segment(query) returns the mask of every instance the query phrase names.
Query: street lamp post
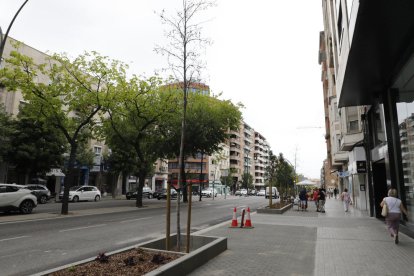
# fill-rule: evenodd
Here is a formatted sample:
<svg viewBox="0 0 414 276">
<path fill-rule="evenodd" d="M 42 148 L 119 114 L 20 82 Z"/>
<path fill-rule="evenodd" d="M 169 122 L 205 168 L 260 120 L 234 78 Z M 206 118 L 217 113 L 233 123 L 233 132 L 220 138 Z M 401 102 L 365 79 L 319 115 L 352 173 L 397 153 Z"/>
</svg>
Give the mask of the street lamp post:
<svg viewBox="0 0 414 276">
<path fill-rule="evenodd" d="M 0 66 L 1 64 L 2 58 L 5 45 L 9 32 L 15 20 L 22 9 L 28 1 L 29 0 L 25 0 L 25 1 L 18 10 L 14 16 L 11 22 L 8 27 L 4 36 L 3 35 L 1 28 L 0 26 Z"/>
</svg>

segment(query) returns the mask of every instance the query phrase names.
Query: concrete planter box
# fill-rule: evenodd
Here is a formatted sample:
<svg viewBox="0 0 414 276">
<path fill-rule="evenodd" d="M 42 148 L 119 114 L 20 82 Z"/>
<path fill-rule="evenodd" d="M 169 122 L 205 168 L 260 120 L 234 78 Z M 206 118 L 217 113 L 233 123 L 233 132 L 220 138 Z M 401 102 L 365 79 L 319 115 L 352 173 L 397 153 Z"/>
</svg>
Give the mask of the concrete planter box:
<svg viewBox="0 0 414 276">
<path fill-rule="evenodd" d="M 291 208 L 292 208 L 293 204 L 289 204 L 279 209 L 271 208 L 270 209 L 267 205 L 266 207 L 257 209 L 257 213 L 272 214 L 282 214 Z"/>
<path fill-rule="evenodd" d="M 207 236 L 197 236 L 195 235 L 190 237 L 190 253 L 183 253 L 172 251 L 165 251 L 165 237 L 152 240 L 148 242 L 142 243 L 134 246 L 130 246 L 122 249 L 107 253 L 108 256 L 123 252 L 135 248 L 141 248 L 147 250 L 156 251 L 160 252 L 161 251 L 178 254 L 182 256 L 146 274 L 147 276 L 164 275 L 184 275 L 188 274 L 192 271 L 201 266 L 227 249 L 227 238 Z M 93 261 L 95 261 L 95 256 L 84 260 L 32 275 L 35 276 L 47 275 L 54 272 L 78 265 Z M 181 241 L 182 248 L 185 248 L 186 236 L 182 234 Z M 176 239 L 176 235 L 172 235 L 170 241 L 171 245 L 175 244 Z"/>
</svg>

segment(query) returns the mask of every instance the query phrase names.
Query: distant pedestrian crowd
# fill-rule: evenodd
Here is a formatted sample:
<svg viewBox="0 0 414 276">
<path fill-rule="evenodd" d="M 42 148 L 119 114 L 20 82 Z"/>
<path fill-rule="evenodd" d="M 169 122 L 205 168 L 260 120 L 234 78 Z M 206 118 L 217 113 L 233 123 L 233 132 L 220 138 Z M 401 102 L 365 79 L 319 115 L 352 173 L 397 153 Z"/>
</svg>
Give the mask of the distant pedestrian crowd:
<svg viewBox="0 0 414 276">
<path fill-rule="evenodd" d="M 300 192 L 296 199 L 296 203 L 298 206 L 299 210 L 306 211 L 307 211 L 308 205 L 308 201 L 314 200 L 317 212 L 320 212 L 325 213 L 325 203 L 327 195 L 326 189 L 322 188 L 316 188 L 312 191 L 308 192 L 306 188 L 303 188 Z"/>
</svg>

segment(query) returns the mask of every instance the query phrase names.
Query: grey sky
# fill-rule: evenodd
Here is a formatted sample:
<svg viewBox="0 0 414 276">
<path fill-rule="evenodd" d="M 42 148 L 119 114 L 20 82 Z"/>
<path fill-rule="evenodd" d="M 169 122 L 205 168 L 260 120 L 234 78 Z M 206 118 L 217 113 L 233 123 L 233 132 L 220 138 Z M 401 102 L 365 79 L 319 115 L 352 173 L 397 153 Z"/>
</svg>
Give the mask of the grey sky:
<svg viewBox="0 0 414 276">
<path fill-rule="evenodd" d="M 203 17 L 210 19 L 204 26 L 203 34 L 212 40 L 213 44 L 207 48 L 204 58 L 207 64 L 204 74 L 205 80 L 215 94 L 223 92 L 222 97 L 245 105 L 243 112 L 245 121 L 266 137 L 275 153 L 281 152 L 294 164 L 296 153 L 297 171 L 308 177 L 319 178 L 322 162 L 326 156 L 326 150 L 323 127 L 324 123 L 321 71 L 318 63 L 319 33 L 323 28 L 321 2 L 317 0 L 298 0 L 294 1 L 280 0 L 217 0 L 217 6 L 209 10 Z M 95 50 L 114 59 L 118 59 L 130 64 L 131 73 L 149 76 L 166 67 L 166 59 L 153 51 L 156 44 L 166 44 L 163 34 L 164 27 L 154 12 L 164 10 L 170 14 L 180 7 L 181 0 L 30 0 L 13 25 L 10 35 L 41 51 L 48 52 L 67 52 L 73 57 L 85 51 Z M 4 32 L 23 0 L 0 0 L 0 25 Z"/>
</svg>

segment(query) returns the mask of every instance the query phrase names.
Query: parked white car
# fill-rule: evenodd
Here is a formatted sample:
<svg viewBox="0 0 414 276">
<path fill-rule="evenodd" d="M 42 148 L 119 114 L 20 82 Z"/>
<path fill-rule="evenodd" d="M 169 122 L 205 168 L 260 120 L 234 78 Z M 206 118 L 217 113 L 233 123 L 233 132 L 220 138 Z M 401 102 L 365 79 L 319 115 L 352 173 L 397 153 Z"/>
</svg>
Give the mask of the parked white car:
<svg viewBox="0 0 414 276">
<path fill-rule="evenodd" d="M 257 196 L 265 196 L 265 190 L 260 190 L 257 194 Z"/>
<path fill-rule="evenodd" d="M 247 193 L 247 189 L 241 189 L 240 192 L 242 196 L 247 196 L 248 192 Z"/>
<path fill-rule="evenodd" d="M 86 201 L 90 200 L 99 201 L 101 198 L 101 192 L 94 186 L 74 186 L 70 188 L 69 195 L 69 201 L 77 202 L 80 201 Z M 62 200 L 63 198 L 63 190 L 59 195 L 59 199 Z"/>
<path fill-rule="evenodd" d="M 37 207 L 37 198 L 32 191 L 31 191 L 26 187 L 21 185 L 11 184 L 0 184 L 0 211 L 8 212 L 14 210 L 18 210 L 24 214 L 28 214 L 32 213 L 33 208 Z"/>
<path fill-rule="evenodd" d="M 207 188 L 209 189 L 202 190 L 201 195 L 207 197 L 212 197 L 213 193 L 214 190 L 214 197 L 217 197 L 217 191 L 212 189 L 213 188 Z"/>
</svg>

